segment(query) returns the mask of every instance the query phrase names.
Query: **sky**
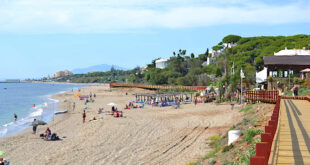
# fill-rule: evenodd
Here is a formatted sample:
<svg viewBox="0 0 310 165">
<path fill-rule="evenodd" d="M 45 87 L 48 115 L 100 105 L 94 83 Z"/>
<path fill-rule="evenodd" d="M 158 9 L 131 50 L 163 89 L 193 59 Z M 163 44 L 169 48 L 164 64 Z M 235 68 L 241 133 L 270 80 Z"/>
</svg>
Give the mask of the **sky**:
<svg viewBox="0 0 310 165">
<path fill-rule="evenodd" d="M 143 66 L 149 63 L 154 59 L 159 57 L 166 58 L 171 56 L 173 51 L 181 49 L 186 49 L 189 55 L 192 51 L 196 55 L 203 53 L 221 41 L 226 35 L 233 34 L 244 37 L 259 36 L 269 36 L 305 34 L 310 34 L 310 0 L 189 0 L 0 0 L 0 79 L 19 78 L 37 78 L 52 75 L 57 71 L 67 69 L 71 70 L 101 64 L 118 65 L 129 69 L 139 66 Z"/>
</svg>

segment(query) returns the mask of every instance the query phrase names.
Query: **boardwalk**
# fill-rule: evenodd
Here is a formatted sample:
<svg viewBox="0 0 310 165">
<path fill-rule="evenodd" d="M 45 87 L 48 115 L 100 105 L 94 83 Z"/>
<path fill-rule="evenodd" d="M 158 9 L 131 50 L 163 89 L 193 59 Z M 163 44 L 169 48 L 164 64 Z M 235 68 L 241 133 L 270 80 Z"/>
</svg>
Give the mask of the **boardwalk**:
<svg viewBox="0 0 310 165">
<path fill-rule="evenodd" d="M 296 100 L 282 99 L 280 109 L 280 121 L 277 138 L 274 140 L 278 141 L 277 146 L 277 152 L 276 152 L 274 164 L 297 164 L 295 165 L 304 164 L 310 164 L 310 102 L 303 100 Z"/>
</svg>

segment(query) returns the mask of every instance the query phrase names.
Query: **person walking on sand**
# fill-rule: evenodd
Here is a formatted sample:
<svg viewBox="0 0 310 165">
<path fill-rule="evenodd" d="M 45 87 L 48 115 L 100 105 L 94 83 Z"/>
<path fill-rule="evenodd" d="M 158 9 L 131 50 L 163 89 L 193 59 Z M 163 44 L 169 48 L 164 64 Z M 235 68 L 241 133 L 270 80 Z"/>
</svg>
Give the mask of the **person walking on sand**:
<svg viewBox="0 0 310 165">
<path fill-rule="evenodd" d="M 86 115 L 86 113 L 84 109 L 82 116 L 83 118 L 83 123 L 85 123 Z"/>
<path fill-rule="evenodd" d="M 17 114 L 15 112 L 14 115 L 14 120 L 16 123 L 18 116 L 17 118 Z"/>
<path fill-rule="evenodd" d="M 37 127 L 36 123 L 35 125 L 36 120 L 35 118 L 33 122 L 34 123 L 33 128 L 33 134 L 36 134 Z"/>
<path fill-rule="evenodd" d="M 73 102 L 72 107 L 73 112 L 75 109 L 75 102 Z"/>
</svg>

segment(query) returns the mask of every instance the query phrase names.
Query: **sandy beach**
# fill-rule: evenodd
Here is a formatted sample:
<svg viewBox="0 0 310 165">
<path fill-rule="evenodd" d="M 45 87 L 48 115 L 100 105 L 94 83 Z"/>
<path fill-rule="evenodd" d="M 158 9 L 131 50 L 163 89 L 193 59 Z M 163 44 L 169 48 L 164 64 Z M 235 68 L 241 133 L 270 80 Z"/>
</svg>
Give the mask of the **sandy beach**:
<svg viewBox="0 0 310 165">
<path fill-rule="evenodd" d="M 191 161 L 194 161 L 203 156 L 210 150 L 208 143 L 208 138 L 213 135 L 223 133 L 227 130 L 234 124 L 242 120 L 242 116 L 237 110 L 241 108 L 238 104 L 232 111 L 230 105 L 217 105 L 213 103 L 190 104 L 181 105 L 181 109 L 174 109 L 170 107 L 163 108 L 147 106 L 143 109 L 124 110 L 125 105 L 136 98 L 131 94 L 151 91 L 139 89 L 115 89 L 109 90 L 109 87 L 97 86 L 91 87 L 83 87 L 80 93 L 83 94 L 95 93 L 97 96 L 94 103 L 89 103 L 86 112 L 86 123 L 82 124 L 82 112 L 85 107 L 84 102 L 74 97 L 77 91 L 71 91 L 56 95 L 53 97 L 59 100 L 59 110 L 63 110 L 68 109 L 70 113 L 57 115 L 54 117 L 53 121 L 44 126 L 39 126 L 36 135 L 32 135 L 32 129 L 28 129 L 21 133 L 13 135 L 0 139 L 1 150 L 6 151 L 5 158 L 11 161 L 11 164 L 39 165 L 44 164 L 99 164 L 116 165 L 165 164 L 185 164 Z M 59 141 L 45 141 L 40 138 L 39 134 L 44 132 L 47 127 L 51 129 L 52 133 L 56 133 L 62 139 Z M 124 112 L 124 118 L 115 118 L 110 115 L 111 107 L 106 105 L 111 102 L 116 103 L 119 110 Z M 98 114 L 98 108 L 104 108 L 103 113 Z M 71 104 L 76 102 L 76 107 L 73 112 Z M 94 116 L 99 120 L 90 121 Z"/>
</svg>

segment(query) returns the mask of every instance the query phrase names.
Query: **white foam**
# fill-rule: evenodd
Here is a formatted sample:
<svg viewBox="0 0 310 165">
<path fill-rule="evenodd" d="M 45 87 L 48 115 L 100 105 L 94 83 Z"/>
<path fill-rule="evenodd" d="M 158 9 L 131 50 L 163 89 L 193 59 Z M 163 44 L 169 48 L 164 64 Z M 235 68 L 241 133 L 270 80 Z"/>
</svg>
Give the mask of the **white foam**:
<svg viewBox="0 0 310 165">
<path fill-rule="evenodd" d="M 37 110 L 31 113 L 30 113 L 29 117 L 35 117 L 42 116 L 43 112 L 43 109 L 42 108 L 38 108 Z"/>
<path fill-rule="evenodd" d="M 0 128 L 0 137 L 2 137 L 6 135 L 8 130 L 7 129 L 7 128 L 3 126 L 1 127 Z"/>
</svg>

